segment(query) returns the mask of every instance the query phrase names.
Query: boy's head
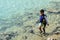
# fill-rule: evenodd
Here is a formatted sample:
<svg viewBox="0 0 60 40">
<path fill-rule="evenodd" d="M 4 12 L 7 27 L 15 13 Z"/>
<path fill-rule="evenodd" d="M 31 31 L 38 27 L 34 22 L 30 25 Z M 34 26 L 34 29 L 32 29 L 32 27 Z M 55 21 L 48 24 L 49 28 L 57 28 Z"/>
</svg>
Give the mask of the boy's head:
<svg viewBox="0 0 60 40">
<path fill-rule="evenodd" d="M 42 15 L 44 14 L 44 10 L 42 8 L 40 11 L 41 16 Z"/>
</svg>

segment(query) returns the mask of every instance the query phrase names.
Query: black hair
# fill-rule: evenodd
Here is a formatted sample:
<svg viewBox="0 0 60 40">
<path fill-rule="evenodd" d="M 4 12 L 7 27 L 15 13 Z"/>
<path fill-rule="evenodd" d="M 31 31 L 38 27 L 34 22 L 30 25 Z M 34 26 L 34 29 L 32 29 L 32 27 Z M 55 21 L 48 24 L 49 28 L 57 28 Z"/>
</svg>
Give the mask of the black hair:
<svg viewBox="0 0 60 40">
<path fill-rule="evenodd" d="M 41 8 L 40 12 L 44 12 L 43 8 L 42 10 Z"/>
</svg>

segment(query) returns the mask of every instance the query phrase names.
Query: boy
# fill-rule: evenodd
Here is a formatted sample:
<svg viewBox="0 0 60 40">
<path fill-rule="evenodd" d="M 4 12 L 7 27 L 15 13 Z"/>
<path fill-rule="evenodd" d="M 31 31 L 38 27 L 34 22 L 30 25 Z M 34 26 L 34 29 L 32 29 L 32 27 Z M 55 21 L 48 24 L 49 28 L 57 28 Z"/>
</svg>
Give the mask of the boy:
<svg viewBox="0 0 60 40">
<path fill-rule="evenodd" d="M 40 20 L 39 29 L 42 34 L 42 31 L 44 35 L 46 33 L 45 30 L 46 24 L 48 24 L 49 25 L 47 21 L 47 20 L 46 16 L 47 17 L 44 13 L 44 10 L 42 8 L 40 11 L 41 16 L 40 14 Z"/>
</svg>

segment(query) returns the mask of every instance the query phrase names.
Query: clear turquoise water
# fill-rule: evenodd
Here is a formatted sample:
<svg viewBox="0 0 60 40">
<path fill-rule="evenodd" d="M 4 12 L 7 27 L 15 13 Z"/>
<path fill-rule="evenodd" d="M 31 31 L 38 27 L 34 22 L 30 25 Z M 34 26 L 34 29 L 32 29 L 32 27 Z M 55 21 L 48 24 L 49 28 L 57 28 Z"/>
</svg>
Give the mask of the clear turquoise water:
<svg viewBox="0 0 60 40">
<path fill-rule="evenodd" d="M 33 10 L 40 10 L 42 8 L 46 8 L 50 1 L 51 0 L 0 0 L 0 32 L 6 30 L 8 28 L 15 26 L 21 26 L 23 22 L 22 19 L 18 18 L 20 17 L 17 18 L 17 16 L 23 15 L 26 11 L 30 10 L 32 10 L 28 12 L 31 12 Z M 14 17 L 15 17 L 15 18 L 14 19 Z M 12 19 L 11 20 L 11 18 L 12 18 Z M 19 23 L 20 23 L 20 24 L 19 25 Z"/>
<path fill-rule="evenodd" d="M 49 2 L 51 0 L 0 0 L 0 18 L 6 18 L 10 17 L 15 14 L 20 13 L 21 14 L 25 14 L 22 12 L 28 11 L 25 9 L 29 9 L 32 8 L 30 9 L 39 8 L 45 8 Z"/>
</svg>

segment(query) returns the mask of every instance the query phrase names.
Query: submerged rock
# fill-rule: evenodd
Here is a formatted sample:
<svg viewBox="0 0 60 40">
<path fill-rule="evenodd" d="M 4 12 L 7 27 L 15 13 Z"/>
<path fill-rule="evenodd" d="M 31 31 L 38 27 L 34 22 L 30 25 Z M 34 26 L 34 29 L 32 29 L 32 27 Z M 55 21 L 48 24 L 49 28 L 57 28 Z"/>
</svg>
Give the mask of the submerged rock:
<svg viewBox="0 0 60 40">
<path fill-rule="evenodd" d="M 0 40 L 9 40 L 13 38 L 11 37 L 14 37 L 18 34 L 16 33 L 6 33 L 4 34 L 0 34 Z"/>
<path fill-rule="evenodd" d="M 55 34 L 49 36 L 48 35 L 47 40 L 60 40 L 60 34 L 57 35 Z"/>
<path fill-rule="evenodd" d="M 31 33 L 34 34 L 34 30 L 32 29 L 28 31 Z"/>
</svg>

